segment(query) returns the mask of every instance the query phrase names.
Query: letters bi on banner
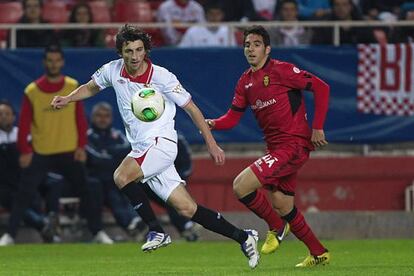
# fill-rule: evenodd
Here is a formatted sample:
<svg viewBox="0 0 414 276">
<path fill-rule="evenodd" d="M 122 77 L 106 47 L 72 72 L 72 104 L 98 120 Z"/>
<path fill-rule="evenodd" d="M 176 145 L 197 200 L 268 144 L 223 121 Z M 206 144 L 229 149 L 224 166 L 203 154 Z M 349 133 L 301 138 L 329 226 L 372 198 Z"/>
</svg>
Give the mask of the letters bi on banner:
<svg viewBox="0 0 414 276">
<path fill-rule="evenodd" d="M 414 115 L 414 98 L 413 51 L 414 44 L 391 44 L 387 45 L 367 44 L 359 44 L 358 50 L 357 107 L 360 112 L 378 114 L 407 116 Z"/>
</svg>

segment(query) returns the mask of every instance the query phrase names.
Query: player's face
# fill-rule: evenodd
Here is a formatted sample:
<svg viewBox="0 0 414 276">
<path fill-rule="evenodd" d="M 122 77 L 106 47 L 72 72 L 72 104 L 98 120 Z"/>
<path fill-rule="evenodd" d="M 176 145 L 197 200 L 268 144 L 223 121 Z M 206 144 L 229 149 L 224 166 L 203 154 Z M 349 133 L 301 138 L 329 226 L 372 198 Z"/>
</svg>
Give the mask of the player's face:
<svg viewBox="0 0 414 276">
<path fill-rule="evenodd" d="M 136 40 L 136 41 L 124 43 L 123 47 L 122 48 L 122 57 L 124 60 L 125 65 L 128 72 L 128 73 L 133 74 L 137 72 L 143 65 L 146 54 L 146 51 L 143 42 L 140 40 Z"/>
<path fill-rule="evenodd" d="M 12 110 L 8 105 L 2 104 L 0 106 L 0 129 L 7 130 L 7 131 L 11 130 L 12 127 L 14 123 L 15 117 Z"/>
<path fill-rule="evenodd" d="M 268 56 L 270 52 L 270 46 L 265 46 L 262 36 L 255 34 L 249 34 L 246 38 L 244 42 L 244 53 L 248 63 L 254 68 L 259 68 L 265 63 Z"/>
<path fill-rule="evenodd" d="M 95 111 L 92 116 L 92 123 L 99 129 L 105 129 L 109 128 L 112 124 L 112 115 L 111 111 L 104 108 L 100 108 Z"/>
<path fill-rule="evenodd" d="M 45 58 L 44 61 L 44 65 L 46 70 L 46 74 L 50 77 L 56 77 L 60 76 L 62 68 L 63 68 L 64 64 L 64 60 L 62 54 L 58 52 L 51 52 L 47 53 Z"/>
</svg>

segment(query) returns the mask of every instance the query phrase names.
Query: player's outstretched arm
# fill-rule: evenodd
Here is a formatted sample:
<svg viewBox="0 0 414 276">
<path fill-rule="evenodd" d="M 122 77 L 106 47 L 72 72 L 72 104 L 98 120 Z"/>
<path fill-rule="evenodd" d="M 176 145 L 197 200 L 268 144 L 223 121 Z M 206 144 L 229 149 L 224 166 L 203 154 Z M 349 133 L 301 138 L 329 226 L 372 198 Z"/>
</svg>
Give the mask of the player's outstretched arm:
<svg viewBox="0 0 414 276">
<path fill-rule="evenodd" d="M 225 130 L 230 129 L 236 126 L 240 120 L 243 114 L 243 112 L 239 112 L 232 110 L 234 109 L 229 109 L 226 114 L 216 119 L 206 119 L 207 124 L 211 130 Z"/>
<path fill-rule="evenodd" d="M 74 102 L 82 100 L 93 96 L 98 93 L 100 89 L 93 80 L 90 80 L 89 82 L 80 86 L 69 94 L 70 95 L 64 96 L 55 96 L 51 102 L 51 106 L 56 109 L 59 109 L 65 106 L 71 102 Z"/>
<path fill-rule="evenodd" d="M 207 124 L 203 115 L 199 109 L 191 99 L 188 104 L 183 107 L 184 109 L 189 115 L 196 126 L 197 126 L 205 141 L 209 152 L 211 156 L 217 165 L 222 165 L 225 161 L 225 156 L 224 152 L 217 144 Z"/>
</svg>

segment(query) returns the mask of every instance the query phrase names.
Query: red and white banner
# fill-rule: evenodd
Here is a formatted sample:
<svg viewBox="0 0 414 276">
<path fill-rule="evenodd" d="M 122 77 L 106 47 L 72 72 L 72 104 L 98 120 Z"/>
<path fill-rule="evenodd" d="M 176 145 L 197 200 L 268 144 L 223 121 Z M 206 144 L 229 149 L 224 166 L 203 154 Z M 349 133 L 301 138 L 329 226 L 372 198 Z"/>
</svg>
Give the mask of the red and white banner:
<svg viewBox="0 0 414 276">
<path fill-rule="evenodd" d="M 413 56 L 414 44 L 391 44 L 387 45 L 367 44 L 359 44 L 358 51 L 357 106 L 359 111 L 365 113 L 406 116 L 410 115 L 414 115 L 414 93 Z"/>
</svg>

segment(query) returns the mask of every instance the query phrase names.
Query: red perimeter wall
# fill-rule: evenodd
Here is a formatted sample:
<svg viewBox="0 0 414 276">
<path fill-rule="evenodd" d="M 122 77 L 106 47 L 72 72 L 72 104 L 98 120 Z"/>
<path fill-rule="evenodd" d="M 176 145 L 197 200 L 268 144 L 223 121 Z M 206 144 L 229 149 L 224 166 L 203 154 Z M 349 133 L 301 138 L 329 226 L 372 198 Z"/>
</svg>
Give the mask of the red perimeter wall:
<svg viewBox="0 0 414 276">
<path fill-rule="evenodd" d="M 349 158 L 311 158 L 301 170 L 299 174 L 296 199 L 296 205 L 303 210 L 318 208 L 318 210 L 400 210 L 404 209 L 404 190 L 414 179 L 414 157 L 351 157 Z M 210 159 L 194 159 L 194 170 L 189 182 L 188 188 L 193 196 L 200 204 L 222 211 L 247 211 L 247 209 L 238 202 L 232 191 L 232 182 L 235 176 L 252 162 L 256 158 L 227 158 L 225 165 L 221 167 L 215 166 Z"/>
</svg>

